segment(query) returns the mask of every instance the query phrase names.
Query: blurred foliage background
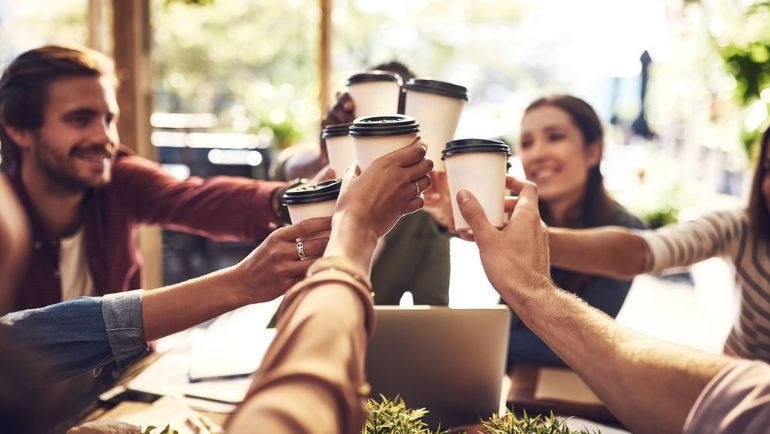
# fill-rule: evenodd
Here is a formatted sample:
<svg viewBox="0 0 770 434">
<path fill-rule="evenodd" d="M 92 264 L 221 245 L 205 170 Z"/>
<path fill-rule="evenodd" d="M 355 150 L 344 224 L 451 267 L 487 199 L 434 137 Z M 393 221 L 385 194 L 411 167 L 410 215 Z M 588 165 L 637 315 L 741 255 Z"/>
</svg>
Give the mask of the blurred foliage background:
<svg viewBox="0 0 770 434">
<path fill-rule="evenodd" d="M 345 78 L 374 64 L 395 59 L 408 64 L 417 74 L 461 84 L 470 88 L 471 98 L 458 128 L 457 137 L 500 137 L 515 145 L 522 111 L 531 100 L 547 93 L 568 92 L 588 100 L 606 122 L 607 138 L 603 167 L 609 190 L 637 213 L 670 217 L 672 208 L 685 218 L 689 211 L 727 202 L 723 195 L 739 198 L 744 194 L 757 136 L 767 125 L 770 100 L 770 2 L 746 0 L 522 0 L 514 2 L 499 0 L 334 0 L 332 14 L 332 87 L 344 92 Z M 319 1 L 313 0 L 151 0 L 152 11 L 155 111 L 178 113 L 213 113 L 217 119 L 215 131 L 257 133 L 278 149 L 299 143 L 315 143 L 322 114 L 317 105 L 318 85 Z M 0 63 L 4 63 L 23 50 L 45 42 L 85 43 L 87 0 L 41 0 L 35 3 L 0 0 Z M 640 100 L 640 56 L 646 49 L 652 58 L 646 101 Z M 656 137 L 651 139 L 635 136 L 630 127 L 643 108 Z"/>
</svg>

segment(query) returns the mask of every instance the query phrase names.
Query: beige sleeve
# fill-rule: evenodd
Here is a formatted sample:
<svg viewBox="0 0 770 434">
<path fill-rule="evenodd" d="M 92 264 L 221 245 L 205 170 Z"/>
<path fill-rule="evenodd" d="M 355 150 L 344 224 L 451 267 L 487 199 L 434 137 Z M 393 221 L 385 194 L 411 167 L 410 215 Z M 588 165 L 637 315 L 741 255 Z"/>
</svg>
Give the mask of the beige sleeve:
<svg viewBox="0 0 770 434">
<path fill-rule="evenodd" d="M 287 292 L 281 311 L 277 335 L 266 355 L 246 400 L 229 422 L 227 432 L 231 434 L 260 432 L 301 434 L 306 433 L 359 433 L 367 415 L 365 404 L 369 387 L 365 380 L 364 363 L 368 334 L 372 329 L 373 308 L 370 292 L 362 283 L 337 270 L 328 270 L 308 278 Z"/>
</svg>

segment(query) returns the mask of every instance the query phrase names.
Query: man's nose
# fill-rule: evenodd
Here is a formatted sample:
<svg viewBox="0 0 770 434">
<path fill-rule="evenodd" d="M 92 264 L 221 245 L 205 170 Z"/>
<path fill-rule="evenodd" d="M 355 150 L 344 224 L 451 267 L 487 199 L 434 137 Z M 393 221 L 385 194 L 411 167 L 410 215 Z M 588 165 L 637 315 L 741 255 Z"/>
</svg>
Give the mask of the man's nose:
<svg viewBox="0 0 770 434">
<path fill-rule="evenodd" d="M 99 121 L 94 123 L 95 125 L 92 132 L 92 141 L 96 143 L 105 144 L 110 143 L 115 144 L 117 134 L 111 122 L 106 119 L 103 119 Z"/>
</svg>

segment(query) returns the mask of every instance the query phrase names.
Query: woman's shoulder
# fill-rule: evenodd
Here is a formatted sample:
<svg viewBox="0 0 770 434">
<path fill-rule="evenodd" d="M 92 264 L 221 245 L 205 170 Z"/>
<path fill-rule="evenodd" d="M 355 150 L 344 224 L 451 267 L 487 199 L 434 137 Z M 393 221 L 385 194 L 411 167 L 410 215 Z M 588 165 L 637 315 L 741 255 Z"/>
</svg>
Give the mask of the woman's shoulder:
<svg viewBox="0 0 770 434">
<path fill-rule="evenodd" d="M 608 218 L 604 225 L 628 227 L 628 228 L 639 229 L 645 229 L 646 227 L 643 221 L 629 211 L 621 204 L 611 199 L 610 206 L 610 211 L 608 214 Z"/>
</svg>

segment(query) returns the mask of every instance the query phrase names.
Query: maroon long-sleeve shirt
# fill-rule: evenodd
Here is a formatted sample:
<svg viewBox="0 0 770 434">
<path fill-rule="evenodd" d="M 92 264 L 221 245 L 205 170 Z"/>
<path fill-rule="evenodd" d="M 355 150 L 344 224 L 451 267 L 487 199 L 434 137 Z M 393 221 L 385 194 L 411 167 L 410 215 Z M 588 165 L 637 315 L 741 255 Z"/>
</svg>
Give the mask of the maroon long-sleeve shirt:
<svg viewBox="0 0 770 434">
<path fill-rule="evenodd" d="M 108 186 L 89 191 L 84 201 L 84 231 L 87 259 L 95 290 L 99 295 L 141 288 L 142 261 L 135 240 L 137 230 L 141 224 L 157 224 L 165 228 L 193 233 L 220 240 L 260 241 L 282 223 L 271 207 L 271 196 L 283 183 L 232 177 L 213 177 L 206 180 L 194 177 L 180 181 L 155 163 L 131 154 L 126 148 L 121 148 L 112 168 L 112 181 Z M 7 175 L 28 217 L 32 232 L 33 246 L 26 269 L 18 285 L 17 310 L 41 307 L 60 302 L 62 293 L 59 270 L 59 241 L 48 234 L 28 196 L 18 170 L 13 174 Z"/>
</svg>

